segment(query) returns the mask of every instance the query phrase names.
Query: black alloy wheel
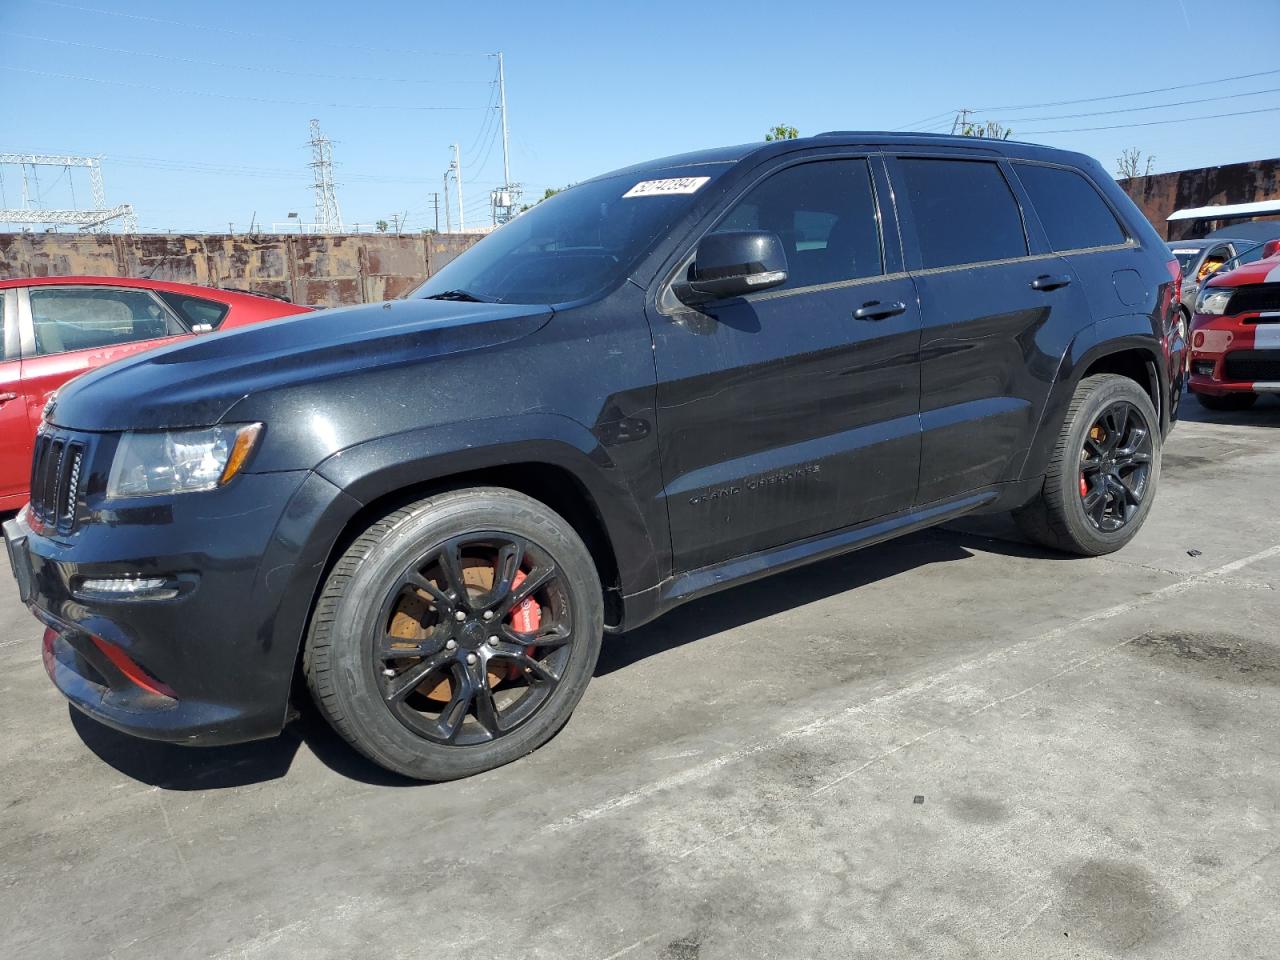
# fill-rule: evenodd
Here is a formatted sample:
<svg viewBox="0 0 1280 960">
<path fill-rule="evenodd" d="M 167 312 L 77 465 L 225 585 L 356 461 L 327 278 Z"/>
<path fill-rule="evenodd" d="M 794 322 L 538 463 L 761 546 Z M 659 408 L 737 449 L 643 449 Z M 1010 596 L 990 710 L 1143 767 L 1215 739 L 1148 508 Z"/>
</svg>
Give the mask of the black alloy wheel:
<svg viewBox="0 0 1280 960">
<path fill-rule="evenodd" d="M 573 526 L 544 504 L 507 487 L 474 487 L 436 493 L 388 512 L 358 535 L 334 563 L 313 609 L 301 665 L 314 701 L 325 719 L 356 749 L 385 768 L 419 780 L 441 781 L 474 775 L 528 755 L 554 737 L 573 713 L 594 673 L 604 633 L 604 595 L 595 561 Z"/>
<path fill-rule="evenodd" d="M 1139 532 L 1152 508 L 1159 482 L 1162 445 L 1161 421 L 1152 397 L 1137 381 L 1123 375 L 1102 373 L 1088 376 L 1075 386 L 1038 493 L 1012 514 L 1019 528 L 1030 541 L 1079 556 L 1099 556 L 1119 550 Z"/>
<path fill-rule="evenodd" d="M 373 638 L 372 653 L 385 705 L 402 724 L 422 738 L 440 744 L 466 746 L 488 742 L 509 734 L 530 719 L 549 700 L 567 666 L 574 637 L 574 610 L 556 563 L 542 548 L 522 538 L 499 532 L 475 532 L 449 539 L 406 567 L 383 602 L 379 633 Z"/>
<path fill-rule="evenodd" d="M 1120 530 L 1138 514 L 1146 494 L 1153 458 L 1152 430 L 1143 412 L 1126 399 L 1107 406 L 1095 420 L 1085 436 L 1080 456 L 1079 493 L 1086 517 L 1096 529 L 1109 533 Z"/>
</svg>

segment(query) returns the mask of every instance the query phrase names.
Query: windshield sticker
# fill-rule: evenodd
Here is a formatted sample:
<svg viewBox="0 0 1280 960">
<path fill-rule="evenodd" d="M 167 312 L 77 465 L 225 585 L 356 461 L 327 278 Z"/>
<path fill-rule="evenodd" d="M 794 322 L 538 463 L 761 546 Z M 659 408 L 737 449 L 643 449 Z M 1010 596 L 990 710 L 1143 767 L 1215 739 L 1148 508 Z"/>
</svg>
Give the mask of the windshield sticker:
<svg viewBox="0 0 1280 960">
<path fill-rule="evenodd" d="M 710 177 L 688 177 L 642 181 L 636 184 L 624 194 L 624 198 L 671 195 L 676 194 L 692 194 L 709 182 Z"/>
<path fill-rule="evenodd" d="M 1201 251 L 1197 249 L 1175 249 L 1171 252 L 1176 255 L 1187 254 L 1195 254 Z"/>
</svg>

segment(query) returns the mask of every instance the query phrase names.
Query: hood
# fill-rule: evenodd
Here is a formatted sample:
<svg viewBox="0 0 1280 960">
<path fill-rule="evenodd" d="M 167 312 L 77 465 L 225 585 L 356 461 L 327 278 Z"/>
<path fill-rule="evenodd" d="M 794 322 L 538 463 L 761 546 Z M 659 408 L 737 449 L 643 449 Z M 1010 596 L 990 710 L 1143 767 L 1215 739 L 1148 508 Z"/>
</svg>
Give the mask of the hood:
<svg viewBox="0 0 1280 960">
<path fill-rule="evenodd" d="M 512 305 L 417 299 L 397 301 L 304 314 L 204 336 L 128 358 L 86 374 L 60 388 L 49 420 L 57 426 L 90 431 L 195 427 L 218 423 L 235 404 L 257 392 L 313 383 L 368 370 L 421 362 L 432 358 L 487 347 L 529 335 L 548 322 L 553 310 L 544 305 Z"/>
<path fill-rule="evenodd" d="M 1280 283 L 1280 254 L 1240 266 L 1226 273 L 1214 274 L 1206 283 L 1206 287 L 1234 287 L 1265 283 Z"/>
</svg>

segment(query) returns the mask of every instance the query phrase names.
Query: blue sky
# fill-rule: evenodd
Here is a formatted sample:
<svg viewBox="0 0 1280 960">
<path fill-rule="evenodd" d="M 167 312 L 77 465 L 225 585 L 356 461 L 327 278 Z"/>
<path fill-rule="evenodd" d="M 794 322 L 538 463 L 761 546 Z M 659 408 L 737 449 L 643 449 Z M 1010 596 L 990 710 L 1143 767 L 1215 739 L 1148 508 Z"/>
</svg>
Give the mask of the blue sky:
<svg viewBox="0 0 1280 960">
<path fill-rule="evenodd" d="M 308 121 L 315 116 L 333 141 L 343 220 L 363 224 L 407 213 L 409 230 L 433 226 L 430 191 L 439 190 L 452 142 L 461 143 L 468 219 L 487 217 L 486 193 L 503 175 L 490 102 L 495 62 L 486 52 L 505 51 L 513 175 L 531 195 L 642 159 L 703 147 L 760 139 L 772 123 L 790 123 L 806 134 L 831 129 L 945 128 L 957 107 L 986 108 L 978 117 L 1006 122 L 1017 137 L 1090 152 L 1109 165 L 1129 145 L 1155 155 L 1156 171 L 1280 156 L 1280 111 L 1124 129 L 1048 132 L 1280 107 L 1280 73 L 1150 95 L 1022 110 L 1007 106 L 1095 98 L 1280 68 L 1280 20 L 1275 0 L 1237 0 L 1218 6 L 1179 0 L 1111 2 L 819 2 L 463 3 L 237 0 L 203 3 L 150 0 L 0 0 L 0 151 L 101 153 L 109 203 L 132 202 L 143 228 L 214 231 L 282 221 L 291 210 L 310 220 Z M 46 206 L 86 201 L 87 180 L 47 169 L 40 180 Z M 2 187 L 6 203 L 17 206 L 22 184 L 9 167 Z M 1164 104 L 1157 109 L 1096 114 Z"/>
</svg>

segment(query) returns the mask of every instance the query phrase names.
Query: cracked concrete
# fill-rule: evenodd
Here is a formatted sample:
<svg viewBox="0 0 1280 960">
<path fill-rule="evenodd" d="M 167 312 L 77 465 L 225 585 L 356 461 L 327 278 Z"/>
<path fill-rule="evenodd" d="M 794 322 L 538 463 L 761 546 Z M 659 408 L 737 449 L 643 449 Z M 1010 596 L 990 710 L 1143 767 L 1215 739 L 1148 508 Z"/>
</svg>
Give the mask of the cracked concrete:
<svg viewBox="0 0 1280 960">
<path fill-rule="evenodd" d="M 607 646 L 596 678 L 570 724 L 549 746 L 520 762 L 469 781 L 431 786 L 407 784 L 364 763 L 309 716 L 275 741 L 204 751 L 134 742 L 71 714 L 42 673 L 36 622 L 18 607 L 10 580 L 0 577 L 0 811 L 0 916 L 9 952 L 22 957 L 225 957 L 692 958 L 793 957 L 1270 958 L 1280 889 L 1280 750 L 1275 733 L 1280 675 L 1280 404 L 1268 400 L 1248 414 L 1205 416 L 1192 402 L 1169 444 L 1160 498 L 1143 534 L 1119 556 L 1093 560 L 1055 557 L 1013 540 L 1003 518 L 974 519 L 701 600 Z"/>
</svg>

